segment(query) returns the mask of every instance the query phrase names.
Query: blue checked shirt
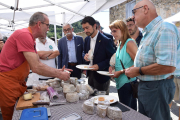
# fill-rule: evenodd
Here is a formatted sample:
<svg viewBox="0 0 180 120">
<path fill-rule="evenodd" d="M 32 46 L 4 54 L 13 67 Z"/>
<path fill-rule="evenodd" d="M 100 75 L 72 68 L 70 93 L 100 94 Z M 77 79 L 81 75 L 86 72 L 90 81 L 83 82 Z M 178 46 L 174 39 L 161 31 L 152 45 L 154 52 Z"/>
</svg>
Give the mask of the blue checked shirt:
<svg viewBox="0 0 180 120">
<path fill-rule="evenodd" d="M 76 63 L 77 62 L 76 55 L 75 45 L 74 36 L 73 37 L 71 41 L 66 38 L 67 42 L 68 51 L 69 61 L 68 62 L 72 63 Z"/>
<path fill-rule="evenodd" d="M 143 37 L 142 39 L 135 58 L 134 65 L 135 67 L 139 67 L 148 66 L 152 64 L 156 63 L 161 65 L 172 66 L 176 67 L 176 71 L 173 73 L 162 75 L 142 75 L 138 76 L 138 78 L 144 81 L 149 81 L 160 80 L 165 79 L 171 75 L 178 75 L 180 72 L 180 38 L 179 33 L 175 25 L 174 25 L 170 23 L 164 22 L 160 16 L 158 16 L 147 25 L 142 32 L 143 33 Z"/>
</svg>

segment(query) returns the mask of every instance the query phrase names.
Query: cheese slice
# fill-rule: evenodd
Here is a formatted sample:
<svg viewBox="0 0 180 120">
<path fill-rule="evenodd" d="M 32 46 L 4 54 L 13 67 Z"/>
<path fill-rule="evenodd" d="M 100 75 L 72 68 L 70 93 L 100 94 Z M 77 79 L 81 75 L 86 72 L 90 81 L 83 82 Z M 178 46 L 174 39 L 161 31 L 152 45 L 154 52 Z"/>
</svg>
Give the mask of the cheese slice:
<svg viewBox="0 0 180 120">
<path fill-rule="evenodd" d="M 31 100 L 33 97 L 32 93 L 27 93 L 29 94 L 24 94 L 23 96 L 24 100 Z"/>
</svg>

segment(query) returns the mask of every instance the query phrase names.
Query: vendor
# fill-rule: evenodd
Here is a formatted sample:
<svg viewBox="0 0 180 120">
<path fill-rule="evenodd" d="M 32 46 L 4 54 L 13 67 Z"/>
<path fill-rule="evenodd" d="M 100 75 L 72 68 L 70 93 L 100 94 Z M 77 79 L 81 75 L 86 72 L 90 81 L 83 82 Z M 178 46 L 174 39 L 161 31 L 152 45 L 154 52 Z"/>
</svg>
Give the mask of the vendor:
<svg viewBox="0 0 180 120">
<path fill-rule="evenodd" d="M 61 69 L 56 69 L 48 66 L 40 62 L 39 58 L 36 51 L 35 44 L 35 39 L 39 37 L 46 37 L 47 31 L 49 31 L 49 20 L 47 15 L 41 12 L 35 12 L 31 17 L 29 21 L 29 27 L 24 29 L 16 30 L 8 39 L 5 44 L 1 53 L 0 75 L 0 105 L 2 113 L 3 119 L 4 120 L 12 120 L 13 110 L 14 110 L 14 106 L 18 98 L 23 95 L 27 88 L 25 81 L 25 78 L 28 76 L 30 67 L 33 72 L 34 72 L 41 75 L 60 78 L 60 79 L 67 80 L 71 77 L 70 76 L 69 72 L 64 72 L 64 67 Z M 72 71 L 70 70 L 68 69 L 68 71 Z"/>
</svg>

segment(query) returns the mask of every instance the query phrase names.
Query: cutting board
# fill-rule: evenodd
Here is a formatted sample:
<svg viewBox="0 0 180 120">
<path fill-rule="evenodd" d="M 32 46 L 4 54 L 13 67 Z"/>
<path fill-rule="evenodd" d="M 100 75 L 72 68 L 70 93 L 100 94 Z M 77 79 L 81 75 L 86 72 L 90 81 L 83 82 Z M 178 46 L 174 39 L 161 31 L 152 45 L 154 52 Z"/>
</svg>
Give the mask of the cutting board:
<svg viewBox="0 0 180 120">
<path fill-rule="evenodd" d="M 17 104 L 16 109 L 17 110 L 22 110 L 28 108 L 32 108 L 37 107 L 32 104 L 32 103 L 37 101 L 40 100 L 40 93 L 36 93 L 32 95 L 35 97 L 30 100 L 25 101 L 23 98 L 23 96 L 20 97 Z"/>
</svg>

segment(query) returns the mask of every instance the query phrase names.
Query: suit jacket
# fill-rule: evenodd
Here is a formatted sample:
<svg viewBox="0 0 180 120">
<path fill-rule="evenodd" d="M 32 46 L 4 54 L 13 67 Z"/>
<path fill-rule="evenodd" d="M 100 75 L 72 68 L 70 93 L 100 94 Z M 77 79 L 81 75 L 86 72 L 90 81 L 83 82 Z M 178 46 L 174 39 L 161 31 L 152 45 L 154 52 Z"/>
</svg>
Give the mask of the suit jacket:
<svg viewBox="0 0 180 120">
<path fill-rule="evenodd" d="M 115 50 L 117 50 L 117 48 L 115 44 L 114 43 L 113 36 L 111 34 L 105 33 L 103 32 L 104 35 L 112 40 L 112 43 Z"/>
<path fill-rule="evenodd" d="M 68 68 L 68 63 L 69 59 L 68 52 L 67 40 L 66 37 L 61 38 L 58 42 L 58 47 L 60 54 L 58 57 L 58 68 L 61 68 L 65 65 L 66 68 Z M 83 51 L 83 38 L 79 36 L 74 36 L 75 47 L 76 53 L 76 57 L 78 64 L 82 64 L 83 62 L 83 55 L 82 57 Z"/>
<path fill-rule="evenodd" d="M 93 64 L 97 64 L 99 67 L 98 71 L 108 71 L 109 66 L 109 62 L 111 57 L 115 52 L 114 48 L 113 47 L 111 39 L 106 37 L 101 33 L 99 31 L 99 34 L 98 34 L 94 50 L 93 63 Z M 106 82 L 111 78 L 108 76 L 101 75 L 95 71 L 93 71 L 93 72 L 95 79 L 100 83 L 104 83 Z M 90 49 L 90 43 L 91 39 L 89 35 L 88 37 L 85 38 L 84 48 L 84 52 L 86 55 Z M 89 71 L 87 71 L 87 75 L 89 75 Z M 89 62 L 85 62 L 88 64 L 89 64 Z"/>
</svg>

